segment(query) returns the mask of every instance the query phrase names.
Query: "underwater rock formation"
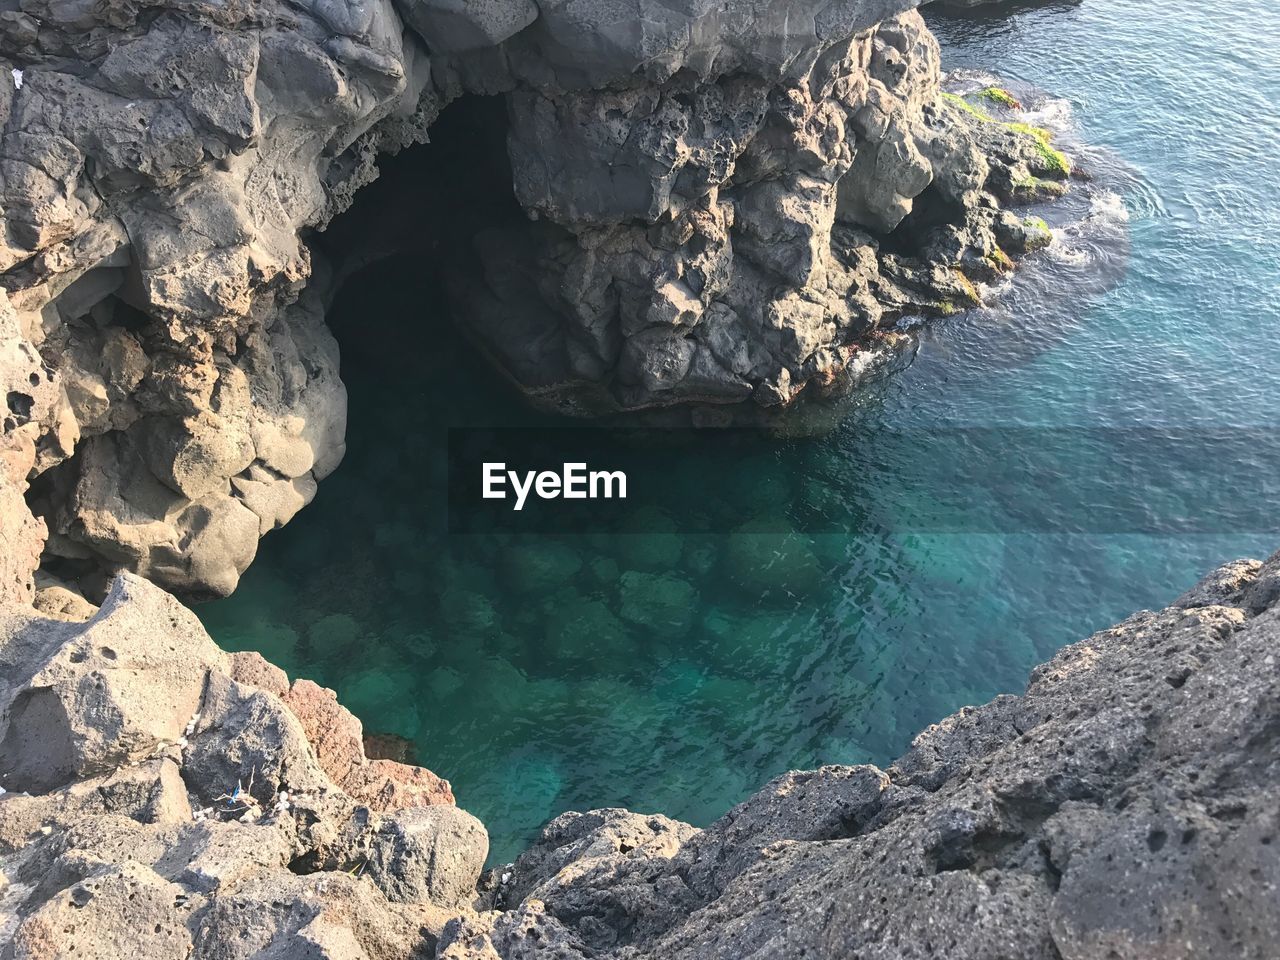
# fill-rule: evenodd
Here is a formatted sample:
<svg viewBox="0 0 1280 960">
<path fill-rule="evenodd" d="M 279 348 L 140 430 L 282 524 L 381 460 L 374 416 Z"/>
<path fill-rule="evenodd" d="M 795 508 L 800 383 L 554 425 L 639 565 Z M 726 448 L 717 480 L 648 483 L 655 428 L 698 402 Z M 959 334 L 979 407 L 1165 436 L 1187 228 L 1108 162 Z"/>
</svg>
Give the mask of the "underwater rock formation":
<svg viewBox="0 0 1280 960">
<path fill-rule="evenodd" d="M 1040 226 L 1000 207 L 1028 197 L 1025 184 L 1059 183 L 1068 171 L 1032 134 L 940 95 L 937 46 L 908 0 L 814 0 L 782 6 L 749 0 L 722 9 L 687 1 L 627 12 L 590 0 L 470 4 L 441 0 L 60 3 L 32 0 L 0 16 L 0 205 L 0 274 L 15 315 L 2 335 L 44 365 L 38 383 L 11 381 L 5 436 L 22 429 L 34 463 L 13 475 L 48 530 L 41 589 L 54 607 L 102 597 L 113 573 L 128 569 L 191 599 L 227 595 L 255 554 L 258 537 L 291 519 L 342 457 L 346 407 L 335 342 L 323 322 L 335 275 L 310 243 L 377 173 L 378 156 L 424 140 L 443 106 L 470 94 L 505 98 L 515 221 L 441 224 L 441 254 L 426 266 L 451 276 L 458 320 L 532 398 L 561 411 L 595 413 L 669 405 L 786 407 L 798 398 L 848 390 L 896 335 L 887 329 L 902 312 L 948 312 L 978 299 L 973 282 L 1009 268 L 1009 257 L 1050 240 Z"/>
<path fill-rule="evenodd" d="M 488 842 L 478 821 L 453 807 L 447 786 L 424 771 L 362 758 L 359 723 L 313 684 L 288 679 L 256 654 L 223 654 L 181 604 L 141 578 L 121 576 L 101 610 L 85 623 L 51 619 L 11 602 L 0 613 L 0 772 L 0 957 L 21 960 L 89 955 L 149 960 L 316 956 L 344 960 L 417 957 L 481 960 L 528 958 L 952 957 L 957 958 L 1270 957 L 1280 937 L 1280 861 L 1277 856 L 1280 688 L 1280 553 L 1265 563 L 1239 561 L 1217 570 L 1164 611 L 1140 613 L 1065 650 L 1033 672 L 1026 693 L 963 710 L 924 731 L 892 767 L 829 767 L 785 774 L 703 831 L 659 815 L 612 809 L 563 814 L 517 862 L 480 877 Z M 405 789 L 366 790 L 376 763 L 378 776 Z"/>
</svg>

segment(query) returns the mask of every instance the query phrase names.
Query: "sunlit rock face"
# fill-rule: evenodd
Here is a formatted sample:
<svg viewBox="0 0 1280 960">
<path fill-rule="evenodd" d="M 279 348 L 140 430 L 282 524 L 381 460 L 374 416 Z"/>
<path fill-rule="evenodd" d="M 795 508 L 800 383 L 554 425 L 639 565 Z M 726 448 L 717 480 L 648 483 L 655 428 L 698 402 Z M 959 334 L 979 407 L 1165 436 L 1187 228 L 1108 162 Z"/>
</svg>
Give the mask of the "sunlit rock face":
<svg viewBox="0 0 1280 960">
<path fill-rule="evenodd" d="M 337 350 L 323 322 L 325 286 L 300 233 L 324 225 L 374 173 L 377 150 L 419 138 L 432 112 L 425 52 L 389 3 L 150 4 L 28 3 L 5 19 L 0 47 L 11 82 L 0 85 L 0 198 L 5 214 L 0 260 L 21 337 L 40 353 L 60 388 L 34 444 L 36 481 L 30 497 L 50 528 L 46 558 L 72 579 L 126 568 L 193 597 L 227 594 L 254 555 L 259 535 L 290 519 L 342 457 L 346 396 L 337 375 Z"/>
<path fill-rule="evenodd" d="M 1008 184 L 1047 174 L 1030 138 L 1007 129 L 996 136 L 969 112 L 939 97 L 938 48 L 907 0 L 644 4 L 333 0 L 68 4 L 34 0 L 0 20 L 0 199 L 5 211 L 0 266 L 14 313 L 12 341 L 41 358 L 43 400 L 17 390 L 5 431 L 32 461 L 13 475 L 48 530 L 42 588 L 102 595 L 111 574 L 128 569 L 191 598 L 227 595 L 255 554 L 259 536 L 289 521 L 343 456 L 346 400 L 335 342 L 323 322 L 328 299 L 357 252 L 335 249 L 336 274 L 312 242 L 377 174 L 378 156 L 424 141 L 444 105 L 474 93 L 504 98 L 510 182 L 494 183 L 516 214 L 501 221 L 466 216 L 417 226 L 439 238 L 422 267 L 448 276 L 456 318 L 531 399 L 561 412 L 593 414 L 681 405 L 704 411 L 784 409 L 800 398 L 844 393 L 896 337 L 887 328 L 904 312 L 948 310 L 973 299 L 975 278 L 1029 243 L 1023 222 L 999 208 Z M 407 183 L 404 196 L 455 190 L 448 179 Z"/>
</svg>

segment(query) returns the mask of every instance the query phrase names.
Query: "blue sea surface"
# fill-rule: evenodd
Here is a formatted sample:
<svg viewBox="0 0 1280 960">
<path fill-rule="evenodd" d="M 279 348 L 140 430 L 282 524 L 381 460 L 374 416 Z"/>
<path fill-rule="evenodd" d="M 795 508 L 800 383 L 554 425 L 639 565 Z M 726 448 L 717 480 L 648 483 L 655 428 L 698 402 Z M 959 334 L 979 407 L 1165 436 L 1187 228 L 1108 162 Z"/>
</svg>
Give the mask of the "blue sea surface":
<svg viewBox="0 0 1280 960">
<path fill-rule="evenodd" d="M 400 261 L 366 270 L 333 305 L 351 403 L 347 458 L 290 526 L 267 537 L 235 596 L 197 609 L 224 648 L 259 650 L 291 672 L 334 687 L 370 730 L 412 737 L 420 761 L 451 781 L 460 802 L 490 829 L 493 862 L 511 859 L 548 819 L 566 810 L 618 805 L 706 824 L 781 771 L 827 763 L 890 762 L 921 728 L 964 706 L 1023 689 L 1029 669 L 1062 647 L 1143 608 L 1164 605 L 1216 564 L 1280 547 L 1269 534 L 1178 524 L 1198 514 L 1195 491 L 1149 505 L 1158 533 L 1108 532 L 1084 522 L 1076 535 L 981 521 L 954 533 L 922 528 L 892 482 L 862 469 L 868 458 L 897 456 L 879 437 L 942 434 L 958 428 L 1009 427 L 1011 466 L 1041 428 L 1122 429 L 1163 426 L 1185 431 L 1269 427 L 1280 421 L 1280 14 L 1270 0 L 1090 0 L 1027 7 L 1012 14 L 930 18 L 959 87 L 1005 81 L 1092 178 L 1046 214 L 1059 242 L 1031 258 L 1007 289 L 990 291 L 994 306 L 923 326 L 911 365 L 869 390 L 827 437 L 762 447 L 744 456 L 673 460 L 670 479 L 693 500 L 716 498 L 742 518 L 738 533 L 689 533 L 677 518 L 637 505 L 632 534 L 443 535 L 445 428 L 548 423 L 520 408 L 469 348 L 420 315 L 443 307 Z M 1253 502 L 1260 494 L 1226 462 L 1199 465 L 1205 493 Z M 395 319 L 396 349 L 358 332 L 372 312 Z M 924 499 L 947 497 L 947 471 L 933 470 Z M 1196 449 L 1169 451 L 1171 472 Z M 796 507 L 822 516 L 820 525 L 797 521 Z M 1280 446 L 1264 428 L 1257 443 Z"/>
</svg>

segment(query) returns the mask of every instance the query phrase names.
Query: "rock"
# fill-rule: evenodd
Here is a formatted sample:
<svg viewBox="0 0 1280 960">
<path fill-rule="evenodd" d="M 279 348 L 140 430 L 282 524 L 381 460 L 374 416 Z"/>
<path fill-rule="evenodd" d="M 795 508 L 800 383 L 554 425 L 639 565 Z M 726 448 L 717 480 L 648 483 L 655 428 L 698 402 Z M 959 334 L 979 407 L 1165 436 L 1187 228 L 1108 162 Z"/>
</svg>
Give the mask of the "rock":
<svg viewBox="0 0 1280 960">
<path fill-rule="evenodd" d="M 275 696 L 213 672 L 209 677 L 200 717 L 184 755 L 184 769 L 191 787 L 205 805 L 213 805 L 242 791 L 268 810 L 281 790 L 294 794 L 322 795 L 332 789 L 330 779 L 317 759 L 303 727 L 293 712 Z"/>
<path fill-rule="evenodd" d="M 156 865 L 159 871 L 173 873 L 186 889 L 207 895 L 237 886 L 241 881 L 270 870 L 281 871 L 287 868 L 295 852 L 293 838 L 275 826 L 206 820 L 202 822 L 187 825 Z"/>
<path fill-rule="evenodd" d="M 479 821 L 453 807 L 449 785 L 428 771 L 386 759 L 366 759 L 359 722 L 327 691 L 306 680 L 293 683 L 256 653 L 225 654 L 212 643 L 192 614 L 171 596 L 135 575 L 122 574 L 99 610 L 86 622 L 50 619 L 15 603 L 0 607 L 0 751 L 5 792 L 0 795 L 0 873 L 12 883 L 0 920 L 13 957 L 135 956 L 143 959 L 327 955 L 338 957 L 427 955 L 451 913 L 469 903 L 488 847 Z"/>
<path fill-rule="evenodd" d="M 71 822 L 83 817 L 128 817 L 140 823 L 169 826 L 190 824 L 192 817 L 192 810 L 178 764 L 172 758 L 164 757 L 117 769 L 106 775 L 80 781 L 55 791 L 43 794 L 7 793 L 0 798 L 0 853 L 10 853 L 22 849 L 41 828 L 51 822 Z"/>
<path fill-rule="evenodd" d="M 0 616 L 0 657 L 20 657 L 0 682 L 0 768 L 6 772 L 5 788 L 44 791 L 147 757 L 161 745 L 179 741 L 189 720 L 200 710 L 209 671 L 225 667 L 225 655 L 210 641 L 193 614 L 171 597 L 137 577 L 119 577 L 98 613 L 84 624 L 53 621 L 11 610 Z"/>
<path fill-rule="evenodd" d="M 696 613 L 697 590 L 685 580 L 671 574 L 654 574 L 637 571 L 626 571 L 619 579 L 621 603 L 619 612 L 622 619 L 665 636 L 678 637 L 688 632 Z"/>
<path fill-rule="evenodd" d="M 577 575 L 582 566 L 582 556 L 570 547 L 556 542 L 544 540 L 536 543 L 509 545 L 502 553 L 502 569 L 505 583 L 518 594 L 534 594 L 547 593 L 560 587 Z"/>
<path fill-rule="evenodd" d="M 742 525 L 733 531 L 725 545 L 724 570 L 732 581 L 750 595 L 755 596 L 772 591 L 780 591 L 797 596 L 806 596 L 826 579 L 827 574 L 804 537 L 776 523 L 758 521 Z"/>
<path fill-rule="evenodd" d="M 665 928 L 683 911 L 693 909 L 696 901 L 674 874 L 671 859 L 696 829 L 661 816 L 646 816 L 615 809 L 563 814 L 545 827 L 540 838 L 511 868 L 509 883 L 498 889 L 499 903 L 510 903 L 512 912 L 494 926 L 507 931 L 505 938 L 518 942 L 537 934 L 527 931 L 530 921 L 538 928 L 550 927 L 552 938 L 566 940 L 582 955 L 626 944 Z M 500 945 L 505 936 L 494 937 Z"/>
<path fill-rule="evenodd" d="M 74 955 L 107 958 L 127 957 L 152 958 L 187 956 L 192 952 L 192 937 L 186 925 L 199 902 L 189 899 L 178 885 L 169 883 L 142 864 L 127 862 L 112 866 L 56 895 L 20 922 L 14 932 L 11 956 L 25 960 L 41 960 L 70 956 L 68 949 L 79 946 Z"/>
<path fill-rule="evenodd" d="M 97 607 L 92 604 L 76 589 L 67 585 L 48 575 L 37 572 L 36 581 L 36 591 L 33 604 L 36 610 L 51 618 L 79 622 L 88 621 L 97 611 Z"/>
<path fill-rule="evenodd" d="M 549 649 L 555 650 L 558 656 L 577 656 L 587 660 L 599 655 L 600 650 L 621 650 L 627 642 L 627 626 L 617 617 L 603 600 L 583 597 L 575 593 L 570 597 L 557 600 L 549 610 L 545 622 L 545 641 Z"/>
<path fill-rule="evenodd" d="M 427 770 L 384 758 L 367 759 L 365 745 L 368 741 L 358 720 L 339 703 L 334 692 L 304 679 L 296 681 L 284 696 L 284 701 L 300 721 L 321 765 L 327 774 L 352 797 L 376 810 L 385 811 L 440 803 L 451 804 L 455 801 L 449 783 Z"/>
<path fill-rule="evenodd" d="M 183 608 L 156 587 L 124 574 L 88 623 L 52 620 L 9 605 L 0 638 L 5 764 L 37 792 L 0 795 L 0 868 L 18 893 L 8 952 L 16 957 L 59 956 L 69 932 L 86 955 L 215 958 L 297 955 L 499 957 L 736 957 L 744 955 L 925 956 L 940 942 L 956 957 L 1124 955 L 1267 956 L 1276 938 L 1277 861 L 1269 850 L 1280 810 L 1272 789 L 1280 758 L 1272 735 L 1280 675 L 1273 669 L 1280 608 L 1268 581 L 1279 555 L 1262 564 L 1242 560 L 1216 570 L 1164 611 L 1141 613 L 1068 648 L 1034 671 L 1025 693 L 964 710 L 922 732 L 892 767 L 829 767 L 785 774 L 703 831 L 659 816 L 614 809 L 563 814 L 480 895 L 477 883 L 489 846 L 480 822 L 447 804 L 371 811 L 335 781 L 389 761 L 364 758 L 359 725 L 322 687 L 286 679 L 254 654 L 222 655 Z M 39 735 L 71 744 L 43 768 L 25 756 Z M 57 721 L 35 724 L 32 690 L 48 691 L 40 708 Z M 248 791 L 216 798 L 214 790 L 240 777 Z M 197 709 L 170 739 L 193 687 Z"/>
<path fill-rule="evenodd" d="M 462 53 L 497 46 L 530 25 L 539 15 L 538 6 L 531 0 L 486 0 L 480 3 L 465 3 L 460 0 L 410 0 L 405 6 L 405 19 L 422 36 L 429 39 L 433 49 L 449 53 Z"/>
<path fill-rule="evenodd" d="M 488 852 L 488 835 L 478 820 L 453 806 L 433 806 L 398 811 L 382 820 L 370 842 L 367 875 L 391 901 L 401 903 L 428 903 L 447 908 L 458 908 L 470 903 L 476 893 L 476 884 Z"/>
<path fill-rule="evenodd" d="M 67 455 L 80 434 L 62 399 L 56 378 L 32 343 L 26 338 L 6 293 L 0 293 L 0 382 L 6 389 L 6 405 L 0 425 L 0 601 L 31 602 L 37 593 L 34 575 L 47 533 L 45 523 L 32 516 L 24 500 L 28 478 L 42 458 L 38 446 Z"/>
<path fill-rule="evenodd" d="M 341 872 L 298 876 L 285 872 L 272 872 L 241 883 L 234 891 L 216 898 L 200 919 L 195 934 L 196 956 L 210 960 L 246 960 L 253 956 L 291 957 L 320 957 L 338 960 L 367 957 L 413 957 L 430 955 L 432 918 L 388 903 L 369 882 Z"/>
<path fill-rule="evenodd" d="M 523 60 L 512 61 L 516 89 L 509 94 L 510 152 L 517 199 L 537 222 L 488 228 L 475 244 L 480 265 L 456 272 L 453 298 L 492 353 L 539 404 L 578 415 L 682 403 L 787 407 L 801 396 L 829 396 L 850 390 L 859 379 L 849 362 L 906 311 L 953 312 L 957 296 L 977 298 L 960 269 L 980 276 L 1008 258 L 993 232 L 1000 202 L 1022 199 L 1029 182 L 1057 188 L 1070 168 L 1041 136 L 957 107 L 941 93 L 938 48 L 916 13 L 852 2 L 827 11 L 841 27 L 809 37 L 806 23 L 778 22 L 765 10 L 743 13 L 741 36 L 782 36 L 817 55 L 778 65 L 762 47 L 733 68 L 739 36 L 716 31 L 722 49 L 695 67 L 681 58 L 700 40 L 680 37 L 660 69 L 654 60 L 623 80 L 616 59 L 574 64 L 592 78 L 610 73 L 607 87 L 587 79 L 558 90 L 543 77 L 531 90 L 523 88 Z M 1010 253 L 1022 254 L 1052 238 L 1003 216 Z M 904 267 L 878 251 L 878 240 L 892 232 L 909 260 L 912 284 L 893 283 Z M 686 15 L 672 10 L 640 33 L 658 45 L 667 25 Z M 559 21 L 547 12 L 511 45 L 523 53 L 520 40 Z M 533 285 L 499 277 L 541 276 Z"/>
<path fill-rule="evenodd" d="M 290 688 L 288 677 L 282 669 L 269 662 L 257 651 L 243 651 L 229 654 L 231 678 L 243 684 L 257 687 L 284 699 L 287 695 Z"/>
<path fill-rule="evenodd" d="M 890 786 L 889 776 L 872 765 L 853 767 L 823 767 L 815 771 L 792 771 L 773 780 L 758 793 L 737 806 L 709 828 L 691 837 L 678 853 L 686 883 L 705 899 L 715 898 L 729 883 L 760 859 L 764 850 L 783 841 L 819 841 L 849 836 L 879 813 L 884 791 Z"/>
<path fill-rule="evenodd" d="M 406 764 L 412 763 L 416 756 L 416 747 L 413 741 L 395 734 L 366 732 L 362 739 L 365 754 L 370 760 L 384 759 Z"/>
</svg>

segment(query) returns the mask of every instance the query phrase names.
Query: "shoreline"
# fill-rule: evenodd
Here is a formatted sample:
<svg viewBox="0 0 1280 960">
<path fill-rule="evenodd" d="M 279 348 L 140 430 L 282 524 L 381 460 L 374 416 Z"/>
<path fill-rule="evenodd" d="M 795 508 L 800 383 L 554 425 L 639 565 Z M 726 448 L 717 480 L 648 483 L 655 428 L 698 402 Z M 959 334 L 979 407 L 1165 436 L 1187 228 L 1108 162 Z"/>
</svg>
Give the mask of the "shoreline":
<svg viewBox="0 0 1280 960">
<path fill-rule="evenodd" d="M 480 875 L 488 846 L 480 823 L 454 806 L 447 785 L 420 768 L 362 759 L 358 721 L 309 680 L 292 683 L 257 654 L 222 654 L 188 611 L 150 583 L 126 575 L 89 622 L 74 623 L 6 610 L 0 628 L 6 726 L 0 746 L 8 792 L 0 797 L 0 925 L 13 932 L 13 957 L 43 957 L 56 929 L 83 943 L 130 945 L 134 957 L 247 956 L 255 950 L 361 949 L 371 956 L 433 956 L 462 960 L 545 951 L 554 956 L 701 957 L 856 952 L 887 941 L 910 956 L 941 938 L 957 956 L 975 956 L 1001 942 L 1025 958 L 1092 955 L 1103 946 L 1147 954 L 1194 942 L 1203 955 L 1261 956 L 1275 931 L 1227 923 L 1223 909 L 1274 918 L 1273 885 L 1236 886 L 1229 909 L 1199 878 L 1207 872 L 1224 877 L 1265 848 L 1278 816 L 1266 771 L 1280 760 L 1273 737 L 1262 747 L 1280 672 L 1257 668 L 1277 648 L 1280 559 L 1240 561 L 1218 568 L 1164 611 L 1142 613 L 1067 648 L 1032 673 L 1027 693 L 964 709 L 921 732 L 891 767 L 830 767 L 783 775 L 703 831 L 656 814 L 603 810 L 558 816 L 517 862 Z M 22 777 L 39 795 L 15 791 Z"/>
</svg>

